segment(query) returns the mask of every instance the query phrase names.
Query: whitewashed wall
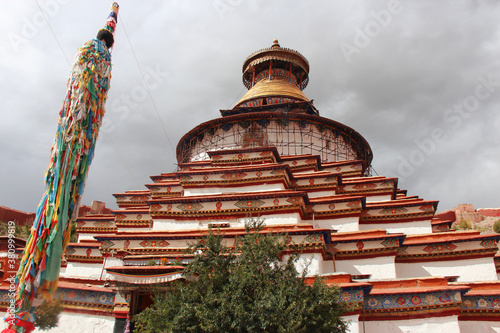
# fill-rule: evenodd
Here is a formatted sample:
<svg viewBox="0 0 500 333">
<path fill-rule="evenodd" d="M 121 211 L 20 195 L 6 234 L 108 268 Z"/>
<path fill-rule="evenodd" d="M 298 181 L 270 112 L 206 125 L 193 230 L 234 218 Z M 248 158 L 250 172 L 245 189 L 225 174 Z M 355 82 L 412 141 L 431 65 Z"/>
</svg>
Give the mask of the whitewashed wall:
<svg viewBox="0 0 500 333">
<path fill-rule="evenodd" d="M 329 219 L 321 220 L 317 219 L 312 221 L 308 221 L 316 228 L 324 228 L 328 229 L 337 230 L 337 232 L 344 232 L 359 231 L 359 216 L 352 216 L 350 217 L 346 217 L 333 219 Z"/>
<path fill-rule="evenodd" d="M 474 258 L 476 259 L 465 260 L 443 261 L 412 263 L 396 263 L 396 270 L 397 278 L 407 278 L 431 276 L 459 276 L 457 281 L 466 282 L 492 280 L 497 280 L 497 275 L 494 263 L 493 258 Z"/>
<path fill-rule="evenodd" d="M 333 260 L 323 260 L 323 256 L 319 253 L 306 253 L 301 255 L 297 262 L 295 264 L 297 270 L 300 274 L 307 268 L 307 276 L 311 276 L 334 273 L 334 267 Z M 287 261 L 289 257 L 288 255 L 284 255 L 282 260 L 285 262 Z"/>
<path fill-rule="evenodd" d="M 115 318 L 111 316 L 97 316 L 85 314 L 80 314 L 63 312 L 60 317 L 58 327 L 48 330 L 42 331 L 38 329 L 35 329 L 34 333 L 97 333 L 95 332 L 104 333 L 112 333 L 114 328 Z M 4 321 L 0 321 L 0 328 L 2 329 L 6 328 L 6 324 Z M 1 318 L 5 317 L 5 313 L 1 313 Z"/>
<path fill-rule="evenodd" d="M 61 271 L 60 276 L 65 277 L 81 278 L 94 279 L 100 279 L 102 274 L 102 279 L 105 280 L 109 277 L 104 269 L 103 272 L 103 264 L 99 263 L 68 262 L 67 266 L 64 271 Z M 105 268 L 115 266 L 123 266 L 123 260 L 113 257 L 107 257 L 105 264 Z"/>
<path fill-rule="evenodd" d="M 79 234 L 78 235 L 78 242 L 84 241 L 87 240 L 95 241 L 94 235 L 96 234 L 85 234 L 81 233 Z"/>
<path fill-rule="evenodd" d="M 491 333 L 495 332 L 500 333 L 500 322 L 496 321 L 460 321 L 459 323 L 460 329 L 460 333 Z"/>
<path fill-rule="evenodd" d="M 107 257 L 105 263 L 105 268 L 116 266 L 120 266 L 124 265 L 124 263 L 122 259 L 114 257 Z"/>
<path fill-rule="evenodd" d="M 461 333 L 457 316 L 447 316 L 445 317 L 440 317 L 404 320 L 382 321 L 368 321 L 364 322 L 365 331 L 362 331 L 363 323 L 360 324 L 360 331 L 367 333 L 388 333 L 392 332 L 397 333 Z"/>
<path fill-rule="evenodd" d="M 355 259 L 345 260 L 336 260 L 335 265 L 335 272 L 345 272 L 353 275 L 366 274 L 371 274 L 371 279 L 381 279 L 396 278 L 395 260 L 393 256 L 386 256 L 382 257 L 378 257 L 353 260 Z"/>
<path fill-rule="evenodd" d="M 330 189 L 331 190 L 315 191 L 308 191 L 308 197 L 311 198 L 317 198 L 322 197 L 335 195 L 336 194 L 334 190 Z"/>
<path fill-rule="evenodd" d="M 181 221 L 172 219 L 155 220 L 152 229 L 154 231 L 161 231 L 186 230 L 207 229 L 209 223 L 229 223 L 231 227 L 245 227 L 246 218 L 239 218 L 237 219 L 217 219 L 216 221 L 212 220 L 205 220 L 199 221 L 194 219 Z M 292 213 L 288 214 L 282 214 L 262 215 L 261 218 L 263 219 L 266 226 L 293 224 L 295 224 L 303 222 L 298 213 Z"/>
<path fill-rule="evenodd" d="M 344 316 L 340 317 L 347 323 L 348 323 L 348 332 L 351 333 L 356 333 L 363 332 L 359 322 L 358 317 L 359 319 L 359 315 L 352 315 L 350 316 Z"/>
<path fill-rule="evenodd" d="M 391 233 L 404 233 L 408 235 L 415 234 L 423 234 L 432 233 L 432 226 L 430 220 L 424 220 L 420 221 L 412 221 L 401 223 L 391 223 L 369 224 L 361 224 L 358 230 L 384 229 Z"/>
<path fill-rule="evenodd" d="M 184 196 L 214 195 L 220 194 L 235 193 L 244 193 L 261 192 L 272 191 L 285 190 L 284 184 L 262 184 L 260 185 L 247 186 L 233 187 L 202 187 L 198 188 L 184 189 Z"/>
<path fill-rule="evenodd" d="M 103 269 L 102 263 L 90 263 L 72 262 L 68 262 L 67 266 L 64 272 L 60 272 L 60 276 L 66 277 L 85 278 L 91 278 L 99 279 L 100 276 Z"/>
<path fill-rule="evenodd" d="M 392 199 L 392 195 L 388 194 L 384 195 L 368 196 L 366 198 L 366 202 L 369 203 L 373 202 L 388 201 Z"/>
</svg>

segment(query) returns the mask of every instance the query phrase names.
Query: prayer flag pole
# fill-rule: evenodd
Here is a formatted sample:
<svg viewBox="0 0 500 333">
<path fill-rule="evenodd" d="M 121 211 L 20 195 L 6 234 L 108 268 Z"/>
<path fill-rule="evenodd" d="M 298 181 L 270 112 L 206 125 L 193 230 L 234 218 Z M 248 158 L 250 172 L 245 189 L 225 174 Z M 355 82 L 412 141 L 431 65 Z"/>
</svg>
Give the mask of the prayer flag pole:
<svg viewBox="0 0 500 333">
<path fill-rule="evenodd" d="M 109 50 L 113 45 L 119 5 L 115 2 L 112 6 L 105 27 L 99 31 L 96 38 L 85 43 L 77 52 L 67 84 L 67 93 L 60 112 L 58 125 L 53 144 L 48 168 L 45 174 L 45 184 L 46 190 L 36 210 L 36 215 L 31 232 L 26 244 L 15 280 L 17 291 L 13 306 L 9 307 L 5 320 L 9 326 L 1 333 L 28 333 L 34 330 L 34 301 L 36 297 L 50 300 L 57 288 L 62 257 L 70 238 L 71 222 L 76 219 L 79 205 L 90 165 L 94 155 L 95 144 L 105 111 L 105 104 L 111 76 L 111 55 Z"/>
</svg>

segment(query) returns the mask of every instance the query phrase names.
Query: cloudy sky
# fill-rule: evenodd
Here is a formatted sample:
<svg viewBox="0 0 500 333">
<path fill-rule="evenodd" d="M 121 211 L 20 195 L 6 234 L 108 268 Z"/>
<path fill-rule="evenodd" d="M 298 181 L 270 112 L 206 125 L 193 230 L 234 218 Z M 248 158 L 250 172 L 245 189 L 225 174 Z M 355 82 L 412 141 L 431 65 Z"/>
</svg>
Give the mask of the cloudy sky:
<svg viewBox="0 0 500 333">
<path fill-rule="evenodd" d="M 176 170 L 175 148 L 182 135 L 200 123 L 220 116 L 219 110 L 231 108 L 246 90 L 241 82 L 241 64 L 251 52 L 270 46 L 276 37 L 281 45 L 301 52 L 310 62 L 310 85 L 304 90 L 323 116 L 347 124 L 365 137 L 374 152 L 374 174 L 400 178 L 399 187 L 428 200 L 440 200 L 438 211 L 449 209 L 460 203 L 471 203 L 478 207 L 500 207 L 500 19 L 500 2 L 492 0 L 460 1 L 242 1 L 238 0 L 188 1 L 143 1 L 121 0 L 113 57 L 113 74 L 104 125 L 101 130 L 82 203 L 100 200 L 116 208 L 112 194 L 137 189 L 145 189 L 144 184 L 151 182 L 149 176 Z M 43 180 L 73 57 L 78 47 L 95 35 L 105 22 L 111 3 L 107 1 L 30 0 L 16 1 L 0 0 L 0 205 L 33 212 L 44 190 Z"/>
</svg>

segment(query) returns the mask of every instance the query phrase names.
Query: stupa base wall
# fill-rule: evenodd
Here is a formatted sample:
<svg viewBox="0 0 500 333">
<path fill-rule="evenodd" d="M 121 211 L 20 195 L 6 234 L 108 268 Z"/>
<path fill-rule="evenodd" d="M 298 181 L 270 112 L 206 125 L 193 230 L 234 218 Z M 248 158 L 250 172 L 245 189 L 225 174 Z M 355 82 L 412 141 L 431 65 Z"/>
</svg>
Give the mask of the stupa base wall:
<svg viewBox="0 0 500 333">
<path fill-rule="evenodd" d="M 219 224 L 227 223 L 234 228 L 243 228 L 248 219 L 249 218 L 221 218 L 216 220 L 215 219 L 199 220 L 194 219 L 192 220 L 157 219 L 154 222 L 152 230 L 155 231 L 163 231 L 190 230 L 207 229 L 211 224 L 214 228 Z M 309 221 L 303 222 L 299 214 L 297 213 L 293 213 L 291 214 L 282 214 L 264 215 L 260 217 L 264 220 L 266 226 L 287 225 L 302 223 L 306 223 Z"/>
<path fill-rule="evenodd" d="M 332 260 L 324 260 L 322 254 L 318 253 L 305 253 L 300 256 L 298 261 L 295 264 L 297 271 L 301 272 L 305 270 L 307 271 L 306 276 L 311 276 L 334 273 L 334 265 Z M 288 255 L 284 255 L 282 260 L 285 262 L 287 261 L 289 257 Z"/>
<path fill-rule="evenodd" d="M 312 223 L 314 227 L 319 228 L 325 228 L 335 230 L 338 232 L 344 232 L 359 231 L 359 216 L 352 216 L 350 217 L 346 217 L 333 219 L 323 220 L 318 219 L 310 222 Z"/>
<path fill-rule="evenodd" d="M 497 280 L 497 275 L 495 266 L 492 258 L 474 258 L 476 259 L 464 260 L 434 261 L 430 262 L 400 263 L 396 263 L 396 268 L 397 278 L 412 278 L 430 276 L 458 276 L 457 281 L 462 282 L 485 281 Z"/>
<path fill-rule="evenodd" d="M 64 312 L 60 314 L 58 326 L 49 330 L 43 330 L 35 329 L 34 333 L 66 333 L 70 332 L 87 333 L 101 332 L 104 333 L 108 332 L 112 333 L 114 329 L 115 319 L 113 316 L 100 316 L 96 315 L 72 313 L 68 312 Z M 6 328 L 6 323 L 3 321 L 0 322 L 0 329 Z M 6 316 L 4 311 L 0 315 L 2 318 Z"/>
<path fill-rule="evenodd" d="M 371 279 L 381 279 L 396 278 L 396 273 L 394 260 L 394 256 L 385 256 L 381 257 L 377 257 L 361 259 L 353 260 L 355 259 L 343 260 L 336 260 L 335 265 L 335 272 L 345 272 L 354 275 L 358 275 L 371 274 Z"/>
<path fill-rule="evenodd" d="M 360 224 L 359 229 L 360 231 L 375 229 L 385 229 L 389 233 L 403 233 L 407 235 L 416 234 L 427 234 L 432 233 L 432 227 L 430 219 L 429 220 L 415 221 L 402 222 L 394 223 L 389 223 L 383 222 L 379 224 L 375 223 L 364 224 Z"/>
<path fill-rule="evenodd" d="M 459 324 L 460 329 L 460 333 L 483 333 L 500 332 L 500 322 L 496 321 L 460 321 Z"/>
<path fill-rule="evenodd" d="M 363 332 L 362 327 L 361 325 L 360 327 L 359 316 L 359 315 L 355 314 L 357 315 L 343 316 L 342 315 L 342 319 L 347 323 L 348 323 L 348 332 L 351 333 L 358 333 Z"/>
<path fill-rule="evenodd" d="M 90 278 L 99 279 L 103 272 L 103 263 L 75 263 L 69 262 L 64 273 L 59 275 L 62 277 L 85 278 Z"/>
<path fill-rule="evenodd" d="M 216 195 L 232 193 L 244 193 L 261 192 L 274 191 L 287 190 L 283 184 L 260 184 L 258 185 L 253 185 L 225 187 L 201 187 L 189 189 L 185 189 L 183 195 L 187 197 L 188 196 L 211 195 Z"/>
<path fill-rule="evenodd" d="M 366 321 L 360 324 L 361 330 L 363 332 L 362 328 L 364 324 L 364 332 L 369 333 L 392 332 L 419 333 L 427 333 L 431 332 L 436 333 L 442 333 L 461 332 L 457 316 L 448 316 L 444 317 L 440 317 L 402 320 L 378 321 Z"/>
</svg>

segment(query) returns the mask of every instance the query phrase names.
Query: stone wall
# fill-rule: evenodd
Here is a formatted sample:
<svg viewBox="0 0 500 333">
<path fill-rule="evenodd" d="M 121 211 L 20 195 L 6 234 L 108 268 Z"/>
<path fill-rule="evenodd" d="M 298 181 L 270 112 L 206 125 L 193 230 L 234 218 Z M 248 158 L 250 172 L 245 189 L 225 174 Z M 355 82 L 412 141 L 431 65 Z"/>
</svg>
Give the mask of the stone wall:
<svg viewBox="0 0 500 333">
<path fill-rule="evenodd" d="M 29 213 L 22 211 L 3 206 L 0 206 L 0 221 L 6 222 L 13 221 L 19 226 L 32 225 L 35 218 L 36 213 Z M 110 214 L 112 209 L 106 208 L 105 203 L 100 201 L 92 201 L 91 206 L 80 205 L 78 215 L 79 217 L 83 217 L 92 214 Z"/>
<path fill-rule="evenodd" d="M 478 211 L 477 212 L 482 215 L 488 217 L 500 217 L 500 208 L 480 208 L 476 210 Z"/>
<path fill-rule="evenodd" d="M 111 214 L 111 209 L 107 208 L 106 207 L 104 202 L 93 200 L 90 206 L 82 205 L 80 205 L 78 213 L 78 217 L 84 217 L 91 214 L 93 215 L 110 214 Z"/>
<path fill-rule="evenodd" d="M 447 210 L 442 212 L 436 213 L 434 217 L 437 218 L 441 219 L 443 221 L 450 221 L 448 220 L 455 221 L 456 219 L 456 215 L 454 210 Z"/>
<path fill-rule="evenodd" d="M 35 213 L 28 213 L 14 209 L 3 206 L 0 206 L 0 221 L 7 222 L 12 221 L 16 222 L 16 225 L 24 226 L 25 225 L 32 225 L 35 217 Z"/>
<path fill-rule="evenodd" d="M 472 204 L 460 204 L 454 208 L 456 217 L 456 221 L 459 222 L 463 220 L 467 220 L 471 222 L 472 223 L 478 223 L 482 221 L 485 217 L 481 214 L 477 212 Z"/>
</svg>

